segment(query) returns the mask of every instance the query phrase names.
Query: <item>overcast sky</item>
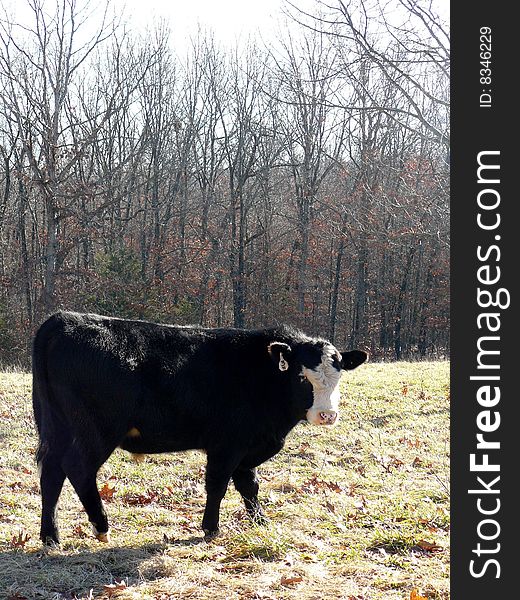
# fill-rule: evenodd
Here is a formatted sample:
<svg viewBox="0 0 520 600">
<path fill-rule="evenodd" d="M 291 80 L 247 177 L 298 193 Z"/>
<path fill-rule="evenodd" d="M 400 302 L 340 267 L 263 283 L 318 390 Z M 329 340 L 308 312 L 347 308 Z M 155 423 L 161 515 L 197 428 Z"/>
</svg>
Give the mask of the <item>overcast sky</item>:
<svg viewBox="0 0 520 600">
<path fill-rule="evenodd" d="M 246 36 L 257 29 L 264 31 L 272 29 L 284 0 L 114 0 L 117 4 L 122 6 L 126 4 L 126 12 L 134 25 L 142 26 L 148 24 L 159 17 L 164 17 L 169 21 L 174 32 L 178 34 L 194 31 L 198 23 L 204 26 L 209 26 L 214 29 L 217 36 L 222 39 L 231 39 L 242 34 Z"/>
<path fill-rule="evenodd" d="M 183 52 L 188 45 L 189 36 L 196 33 L 198 26 L 212 30 L 217 41 L 232 44 L 238 39 L 245 40 L 250 34 L 259 34 L 267 43 L 281 34 L 282 39 L 287 26 L 284 22 L 283 8 L 287 8 L 286 0 L 110 0 L 110 4 L 132 31 L 143 31 L 162 18 L 169 24 L 173 35 L 171 39 L 177 52 Z M 26 0 L 0 0 L 0 5 L 6 8 L 15 22 L 33 25 L 33 16 Z M 292 0 L 298 7 L 311 13 L 316 12 L 316 0 Z M 449 0 L 434 0 L 434 6 L 447 18 L 449 10 Z M 99 7 L 93 12 L 99 15 L 107 0 L 90 0 L 90 7 Z M 43 0 L 49 13 L 53 14 L 58 0 Z M 390 0 L 386 5 L 388 15 L 392 14 L 398 4 Z M 78 0 L 78 5 L 84 6 L 89 0 Z M 98 19 L 92 19 L 94 28 Z"/>
<path fill-rule="evenodd" d="M 187 46 L 186 42 L 197 30 L 199 26 L 213 30 L 216 41 L 233 44 L 238 38 L 245 39 L 251 34 L 259 33 L 266 40 L 273 36 L 283 18 L 282 8 L 285 4 L 284 0 L 109 0 L 117 16 L 122 16 L 131 31 L 146 29 L 162 18 L 168 23 L 173 34 L 172 41 L 177 50 L 181 51 Z M 0 0 L 0 6 L 6 9 L 10 21 L 33 25 L 33 15 L 27 0 Z M 101 14 L 107 0 L 90 0 L 91 8 L 98 7 L 94 14 Z M 58 0 L 43 0 L 48 13 L 53 14 Z M 299 0 L 299 5 L 308 6 L 314 4 L 313 0 Z M 88 0 L 78 0 L 78 6 L 84 6 Z"/>
</svg>

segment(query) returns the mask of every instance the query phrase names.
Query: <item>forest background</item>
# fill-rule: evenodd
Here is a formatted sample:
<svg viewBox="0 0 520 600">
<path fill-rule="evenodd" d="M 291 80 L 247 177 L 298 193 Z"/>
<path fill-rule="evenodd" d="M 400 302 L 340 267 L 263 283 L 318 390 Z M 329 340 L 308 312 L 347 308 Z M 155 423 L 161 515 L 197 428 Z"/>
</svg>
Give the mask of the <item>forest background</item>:
<svg viewBox="0 0 520 600">
<path fill-rule="evenodd" d="M 200 27 L 182 53 L 175 50 L 169 25 L 163 20 L 144 31 L 132 28 L 110 3 L 94 4 L 86 0 L 26 0 L 27 15 L 22 22 L 3 6 L 0 16 L 0 364 L 29 365 L 31 335 L 44 317 L 59 307 L 170 323 L 254 327 L 286 322 L 330 339 L 343 348 L 362 347 L 381 359 L 449 356 L 449 31 L 439 3 L 418 0 L 311 1 L 307 10 L 285 1 L 279 35 L 266 40 L 260 35 L 223 45 L 210 29 Z"/>
</svg>

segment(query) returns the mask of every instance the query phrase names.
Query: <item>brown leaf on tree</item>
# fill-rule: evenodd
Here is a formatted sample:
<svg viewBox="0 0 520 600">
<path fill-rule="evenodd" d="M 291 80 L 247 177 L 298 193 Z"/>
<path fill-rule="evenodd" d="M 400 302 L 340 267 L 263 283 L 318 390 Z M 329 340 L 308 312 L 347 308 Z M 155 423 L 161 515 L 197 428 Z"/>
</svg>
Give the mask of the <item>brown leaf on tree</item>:
<svg viewBox="0 0 520 600">
<path fill-rule="evenodd" d="M 427 597 L 423 596 L 418 593 L 417 589 L 413 589 L 410 594 L 410 600 L 428 600 Z"/>
<path fill-rule="evenodd" d="M 127 585 L 125 581 L 118 581 L 116 580 L 114 584 L 108 584 L 103 586 L 103 591 L 108 595 L 106 596 L 111 597 L 113 595 L 118 591 L 119 591 L 123 590 L 127 588 Z"/>
<path fill-rule="evenodd" d="M 280 581 L 281 585 L 288 586 L 286 585 L 291 585 L 302 582 L 304 578 L 300 576 L 286 577 L 283 576 Z"/>
<path fill-rule="evenodd" d="M 10 546 L 13 548 L 24 548 L 27 543 L 32 537 L 24 530 L 20 530 L 17 536 L 13 536 L 10 542 Z"/>
<path fill-rule="evenodd" d="M 109 483 L 105 483 L 99 491 L 99 493 L 102 499 L 106 501 L 110 501 L 112 498 L 116 490 L 115 485 L 114 487 L 110 487 Z"/>
</svg>

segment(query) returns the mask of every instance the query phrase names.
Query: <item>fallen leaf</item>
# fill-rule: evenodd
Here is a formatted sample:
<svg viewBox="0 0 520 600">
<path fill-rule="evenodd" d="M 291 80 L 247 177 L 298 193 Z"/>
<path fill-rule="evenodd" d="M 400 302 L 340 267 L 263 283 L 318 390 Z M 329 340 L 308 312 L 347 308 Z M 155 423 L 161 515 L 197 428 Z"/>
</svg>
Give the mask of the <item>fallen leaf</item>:
<svg viewBox="0 0 520 600">
<path fill-rule="evenodd" d="M 318 479 L 316 475 L 313 475 L 310 479 L 303 483 L 299 491 L 310 493 L 320 493 L 318 491 L 327 489 L 333 491 L 340 494 L 343 490 L 337 483 L 333 482 L 329 482 Z"/>
<path fill-rule="evenodd" d="M 99 493 L 102 499 L 106 501 L 110 501 L 115 493 L 116 489 L 115 487 L 110 487 L 108 483 L 105 483 L 101 489 L 100 488 Z"/>
<path fill-rule="evenodd" d="M 107 594 L 108 598 L 118 591 L 126 589 L 127 585 L 125 581 L 124 580 L 119 582 L 117 581 L 116 580 L 114 584 L 108 584 L 103 586 L 103 591 Z"/>
<path fill-rule="evenodd" d="M 429 552 L 438 552 L 443 550 L 443 547 L 440 546 L 435 543 L 431 543 L 424 540 L 420 540 L 416 545 L 417 546 L 423 550 Z"/>
<path fill-rule="evenodd" d="M 73 529 L 73 532 L 75 536 L 81 539 L 86 538 L 87 536 L 81 525 L 77 524 Z"/>
<path fill-rule="evenodd" d="M 400 459 L 393 455 L 388 456 L 376 455 L 372 455 L 377 462 L 384 468 L 386 472 L 391 473 L 392 469 L 397 469 L 403 466 L 405 464 Z"/>
<path fill-rule="evenodd" d="M 216 570 L 220 572 L 233 572 L 242 571 L 248 569 L 249 567 L 250 566 L 243 562 L 237 562 L 233 563 L 228 563 L 218 567 L 217 568 Z"/>
<path fill-rule="evenodd" d="M 298 450 L 299 454 L 306 454 L 310 448 L 310 443 L 306 442 L 303 442 L 300 446 Z"/>
<path fill-rule="evenodd" d="M 358 486 L 356 483 L 350 483 L 348 488 L 347 495 L 350 496 L 354 496 L 356 492 L 356 490 Z"/>
<path fill-rule="evenodd" d="M 413 589 L 410 594 L 410 600 L 428 600 L 427 597 L 420 595 L 416 589 Z"/>
<path fill-rule="evenodd" d="M 288 493 L 298 491 L 298 488 L 292 484 L 287 482 L 283 482 L 272 486 L 271 491 L 279 492 L 284 493 Z"/>
<path fill-rule="evenodd" d="M 290 585 L 297 583 L 299 583 L 303 581 L 303 577 L 299 576 L 295 576 L 291 577 L 282 577 L 280 583 L 285 586 Z"/>
<path fill-rule="evenodd" d="M 328 501 L 327 501 L 321 506 L 324 506 L 329 512 L 334 513 L 335 513 L 335 508 L 333 504 Z"/>
<path fill-rule="evenodd" d="M 13 536 L 9 545 L 13 548 L 24 548 L 26 544 L 31 538 L 31 536 L 24 530 L 20 530 L 18 534 L 18 536 Z"/>
<path fill-rule="evenodd" d="M 399 443 L 404 444 L 411 448 L 418 448 L 420 447 L 425 443 L 418 439 L 416 439 L 412 440 L 406 437 L 403 437 L 399 439 Z"/>
<path fill-rule="evenodd" d="M 126 494 L 123 496 L 123 500 L 126 504 L 134 506 L 147 505 L 153 503 L 157 500 L 158 496 L 157 492 L 150 491 L 144 494 Z"/>
</svg>

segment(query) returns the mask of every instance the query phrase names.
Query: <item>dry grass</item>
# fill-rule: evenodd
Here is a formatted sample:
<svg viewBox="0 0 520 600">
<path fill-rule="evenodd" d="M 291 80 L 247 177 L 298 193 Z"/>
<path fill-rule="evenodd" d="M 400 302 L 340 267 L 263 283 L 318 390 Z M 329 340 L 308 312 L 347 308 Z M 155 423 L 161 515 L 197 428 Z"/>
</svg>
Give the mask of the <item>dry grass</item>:
<svg viewBox="0 0 520 600">
<path fill-rule="evenodd" d="M 342 422 L 331 431 L 300 425 L 290 435 L 284 451 L 260 468 L 262 502 L 271 524 L 261 527 L 247 522 L 238 493 L 231 486 L 221 508 L 221 535 L 209 543 L 202 540 L 200 526 L 205 498 L 203 485 L 204 455 L 195 452 L 147 457 L 144 463 L 135 463 L 128 454 L 118 450 L 99 472 L 99 487 L 105 489 L 112 536 L 110 545 L 101 544 L 91 537 L 87 518 L 68 483 L 60 501 L 61 548 L 43 551 L 38 540 L 39 496 L 33 453 L 36 444 L 30 402 L 30 376 L 20 373 L 0 373 L 0 599 L 71 599 L 104 598 L 166 600 L 170 599 L 317 600 L 408 600 L 413 589 L 429 599 L 449 598 L 449 421 L 448 362 L 366 364 L 343 379 Z"/>
</svg>

